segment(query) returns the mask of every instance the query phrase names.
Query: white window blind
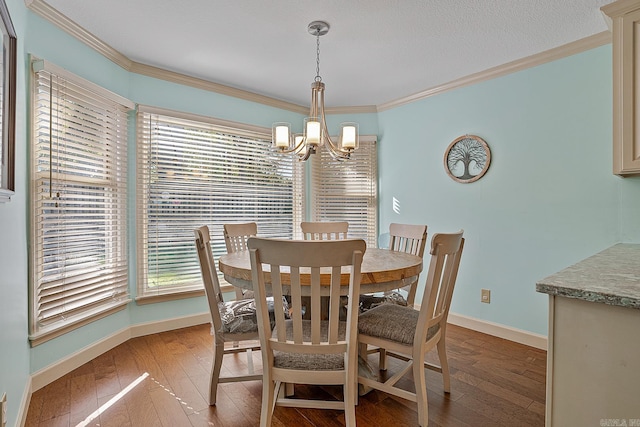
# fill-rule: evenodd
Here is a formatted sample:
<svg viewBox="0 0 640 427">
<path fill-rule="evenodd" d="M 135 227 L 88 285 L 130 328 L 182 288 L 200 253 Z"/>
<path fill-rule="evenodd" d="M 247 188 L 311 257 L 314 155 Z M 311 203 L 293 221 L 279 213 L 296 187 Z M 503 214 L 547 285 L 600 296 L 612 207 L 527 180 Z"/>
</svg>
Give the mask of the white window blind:
<svg viewBox="0 0 640 427">
<path fill-rule="evenodd" d="M 137 196 L 138 234 L 138 298 L 192 291 L 202 289 L 201 275 L 194 243 L 194 229 L 208 224 L 212 235 L 212 250 L 216 258 L 226 252 L 223 235 L 223 223 L 257 222 L 259 236 L 291 238 L 302 219 L 302 164 L 292 156 L 283 156 L 271 151 L 269 130 L 248 129 L 242 125 L 222 125 L 210 119 L 165 111 L 149 107 L 140 107 L 138 118 Z"/>
<path fill-rule="evenodd" d="M 128 302 L 127 222 L 126 213 L 128 111 L 134 107 L 132 103 L 45 61 L 33 61 L 34 71 L 32 121 L 33 125 L 31 183 L 32 216 L 31 311 L 31 338 L 33 344 L 121 308 Z"/>
<path fill-rule="evenodd" d="M 312 221 L 349 221 L 349 227 L 348 238 L 364 238 L 369 246 L 377 247 L 377 152 L 375 139 L 361 138 L 359 148 L 353 152 L 349 161 L 339 161 L 332 159 L 326 150 L 319 150 L 318 154 L 312 156 L 310 194 L 309 201 Z"/>
</svg>

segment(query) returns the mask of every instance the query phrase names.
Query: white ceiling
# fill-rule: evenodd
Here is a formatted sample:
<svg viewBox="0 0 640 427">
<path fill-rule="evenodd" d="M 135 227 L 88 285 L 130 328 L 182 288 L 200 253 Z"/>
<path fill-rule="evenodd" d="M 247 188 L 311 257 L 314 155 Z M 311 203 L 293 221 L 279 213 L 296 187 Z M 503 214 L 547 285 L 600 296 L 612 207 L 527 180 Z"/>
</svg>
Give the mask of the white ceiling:
<svg viewBox="0 0 640 427">
<path fill-rule="evenodd" d="M 313 20 L 324 20 L 331 25 L 330 33 L 320 38 L 320 74 L 326 84 L 326 105 L 334 107 L 378 105 L 397 100 L 481 71 L 560 46 L 608 30 L 599 8 L 613 0 L 238 0 L 45 0 L 48 4 L 105 43 L 132 60 L 300 105 L 308 105 L 310 96 L 310 85 L 316 74 L 316 39 L 307 32 L 307 25 Z"/>
</svg>

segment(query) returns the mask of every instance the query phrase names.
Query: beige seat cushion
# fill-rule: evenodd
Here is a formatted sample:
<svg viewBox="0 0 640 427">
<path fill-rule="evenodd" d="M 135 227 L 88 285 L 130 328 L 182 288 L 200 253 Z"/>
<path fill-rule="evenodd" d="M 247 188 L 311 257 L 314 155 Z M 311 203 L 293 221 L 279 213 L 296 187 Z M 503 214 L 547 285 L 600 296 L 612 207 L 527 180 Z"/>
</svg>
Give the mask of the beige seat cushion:
<svg viewBox="0 0 640 427">
<path fill-rule="evenodd" d="M 407 345 L 413 345 L 413 342 L 419 315 L 419 311 L 398 305 L 386 303 L 378 306 L 360 314 L 358 321 L 358 333 L 366 335 L 381 338 Z M 437 324 L 429 328 L 427 335 L 427 339 L 431 338 L 440 328 Z"/>
<path fill-rule="evenodd" d="M 274 354 L 274 367 L 279 368 L 306 370 L 340 370 L 344 369 L 344 354 L 311 354 L 291 353 L 276 351 Z M 303 320 L 303 336 L 306 341 L 311 339 L 311 321 L 307 320 Z M 328 334 L 328 321 L 321 321 L 321 341 L 326 341 Z M 338 340 L 344 340 L 346 332 L 346 322 L 339 322 L 338 333 Z M 293 324 L 291 320 L 286 321 L 287 333 L 287 339 L 293 340 Z"/>
</svg>

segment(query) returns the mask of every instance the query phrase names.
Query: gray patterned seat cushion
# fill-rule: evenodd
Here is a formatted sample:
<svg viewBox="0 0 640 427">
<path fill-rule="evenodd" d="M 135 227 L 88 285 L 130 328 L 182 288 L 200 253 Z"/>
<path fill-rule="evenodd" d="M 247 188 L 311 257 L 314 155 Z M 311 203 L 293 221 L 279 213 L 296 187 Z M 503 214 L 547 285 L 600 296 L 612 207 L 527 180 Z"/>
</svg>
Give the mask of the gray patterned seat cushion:
<svg viewBox="0 0 640 427">
<path fill-rule="evenodd" d="M 406 299 L 400 292 L 396 291 L 392 291 L 386 293 L 382 295 L 378 294 L 364 294 L 360 295 L 359 299 L 360 309 L 360 313 L 364 313 L 366 311 L 376 307 L 383 304 L 394 304 L 402 306 L 408 306 L 408 303 Z"/>
<path fill-rule="evenodd" d="M 274 354 L 274 367 L 280 368 L 306 370 L 340 370 L 344 369 L 344 357 L 342 353 L 338 354 L 310 354 L 292 353 L 276 351 Z M 307 320 L 303 320 L 303 336 L 305 341 L 310 341 L 311 337 L 311 321 Z M 340 321 L 338 331 L 338 340 L 344 340 L 346 333 L 346 322 Z M 328 321 L 321 321 L 321 341 L 326 340 L 328 335 Z M 287 334 L 287 339 L 293 340 L 293 324 L 291 320 L 286 320 Z"/>
<path fill-rule="evenodd" d="M 359 315 L 358 323 L 358 333 L 366 335 L 385 339 L 407 345 L 413 345 L 414 336 L 420 312 L 411 308 L 393 304 L 382 304 Z M 427 335 L 427 339 L 431 338 L 439 329 L 439 325 L 437 324 L 429 328 Z"/>
<path fill-rule="evenodd" d="M 218 303 L 218 308 L 222 322 L 223 333 L 245 333 L 258 331 L 257 322 L 257 317 L 255 300 L 252 298 Z M 267 297 L 267 306 L 270 318 L 273 326 L 274 318 L 274 297 Z M 284 296 L 282 301 L 284 312 L 288 314 L 288 304 Z"/>
</svg>

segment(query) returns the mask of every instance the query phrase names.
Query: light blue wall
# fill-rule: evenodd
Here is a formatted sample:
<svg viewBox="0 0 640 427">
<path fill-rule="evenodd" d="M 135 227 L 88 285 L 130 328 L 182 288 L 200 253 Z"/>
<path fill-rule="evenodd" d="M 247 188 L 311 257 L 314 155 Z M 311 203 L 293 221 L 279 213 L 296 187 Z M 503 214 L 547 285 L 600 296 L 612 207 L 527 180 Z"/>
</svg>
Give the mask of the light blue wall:
<svg viewBox="0 0 640 427">
<path fill-rule="evenodd" d="M 0 204 L 0 394 L 7 392 L 8 409 L 8 427 L 15 424 L 19 406 L 24 394 L 30 373 L 29 358 L 30 351 L 27 337 L 28 331 L 27 256 L 27 238 L 26 175 L 25 171 L 26 159 L 25 147 L 26 143 L 25 96 L 24 64 L 18 59 L 16 138 L 17 147 L 16 152 L 16 193 L 9 203 Z M 22 0 L 6 0 L 18 36 L 23 33 L 26 23 L 26 12 Z M 20 50 L 23 41 L 18 37 L 18 46 Z"/>
<path fill-rule="evenodd" d="M 625 178 L 620 184 L 620 208 L 619 212 L 621 225 L 621 229 L 620 242 L 640 242 L 640 177 Z"/>
<path fill-rule="evenodd" d="M 513 74 L 429 98 L 379 114 L 380 134 L 379 160 L 380 170 L 380 227 L 383 232 L 391 222 L 427 223 L 429 234 L 465 229 L 466 244 L 451 311 L 457 313 L 541 334 L 547 333 L 547 297 L 535 292 L 536 281 L 620 241 L 622 235 L 638 241 L 639 180 L 622 180 L 612 174 L 612 96 L 611 45 L 596 49 Z M 450 179 L 444 171 L 443 154 L 449 143 L 463 134 L 475 134 L 486 140 L 491 149 L 491 165 L 486 175 L 475 183 L 461 184 Z M 480 288 L 492 289 L 491 304 L 480 303 Z M 401 210 L 398 215 L 391 210 L 393 197 L 399 200 Z M 621 192 L 629 199 L 620 203 Z"/>
</svg>

